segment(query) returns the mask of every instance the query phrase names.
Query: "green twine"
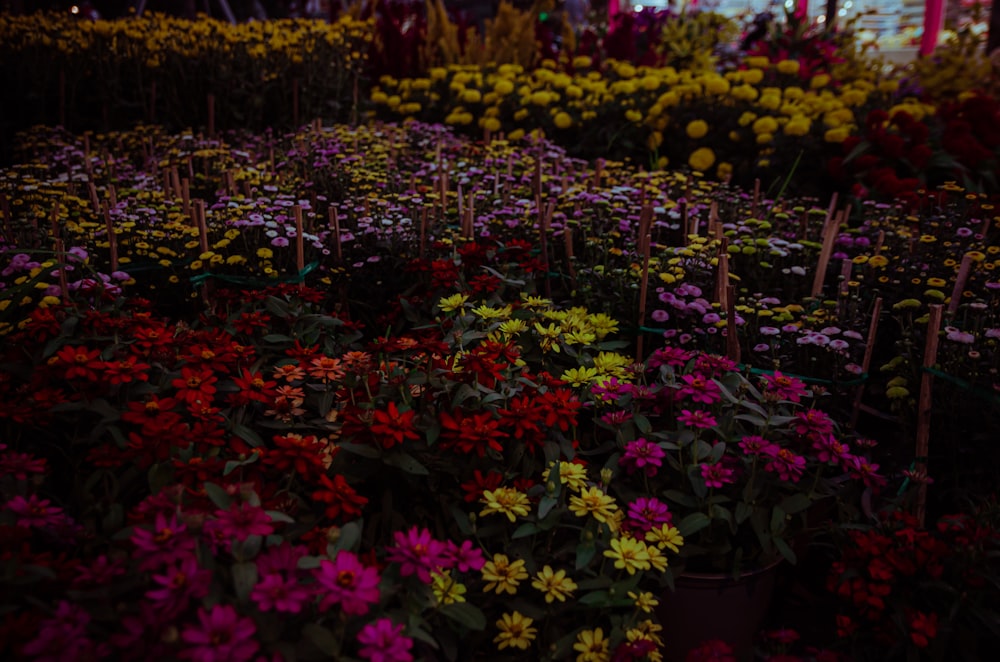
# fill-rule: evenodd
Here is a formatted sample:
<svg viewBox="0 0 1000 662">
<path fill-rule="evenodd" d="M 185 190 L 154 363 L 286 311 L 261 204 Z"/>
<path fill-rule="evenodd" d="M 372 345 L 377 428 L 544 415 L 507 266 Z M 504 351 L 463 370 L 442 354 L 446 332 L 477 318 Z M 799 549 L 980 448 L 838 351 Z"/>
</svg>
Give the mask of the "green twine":
<svg viewBox="0 0 1000 662">
<path fill-rule="evenodd" d="M 252 288 L 265 288 L 280 284 L 296 284 L 304 282 L 306 276 L 319 266 L 319 261 L 312 261 L 296 274 L 281 278 L 265 279 L 227 275 L 208 272 L 190 277 L 191 285 L 199 285 L 210 279 L 213 279 L 238 286 Z"/>
<path fill-rule="evenodd" d="M 967 381 L 936 369 L 928 367 L 923 367 L 922 371 L 949 382 L 970 393 L 992 404 L 1000 405 L 1000 393 L 998 393 L 977 387 Z"/>
</svg>

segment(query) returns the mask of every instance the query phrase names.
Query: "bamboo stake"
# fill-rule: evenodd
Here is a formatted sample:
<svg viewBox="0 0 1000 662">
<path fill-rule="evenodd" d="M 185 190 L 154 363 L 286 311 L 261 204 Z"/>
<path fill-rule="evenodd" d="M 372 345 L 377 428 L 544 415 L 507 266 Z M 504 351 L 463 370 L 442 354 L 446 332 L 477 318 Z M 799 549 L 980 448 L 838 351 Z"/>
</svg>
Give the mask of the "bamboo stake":
<svg viewBox="0 0 1000 662">
<path fill-rule="evenodd" d="M 843 318 L 846 309 L 847 297 L 849 290 L 849 284 L 853 269 L 853 261 L 848 258 L 844 258 L 841 263 L 840 284 L 839 291 L 838 314 L 840 318 Z"/>
<path fill-rule="evenodd" d="M 64 242 L 61 238 L 55 239 L 55 250 L 57 262 L 60 266 L 59 269 L 60 297 L 63 304 L 68 303 L 68 282 L 66 274 L 66 255 Z"/>
<path fill-rule="evenodd" d="M 299 125 L 299 82 L 298 78 L 294 78 L 292 82 L 292 112 L 293 126 L 297 129 Z"/>
<path fill-rule="evenodd" d="M 208 117 L 208 137 L 213 138 L 215 134 L 215 95 L 211 93 L 207 95 Z"/>
<path fill-rule="evenodd" d="M 734 284 L 728 284 L 726 287 L 726 297 L 727 335 L 726 343 L 727 349 L 727 356 L 734 362 L 739 363 L 741 359 L 741 351 L 738 337 L 735 305 L 736 303 L 736 289 Z"/>
<path fill-rule="evenodd" d="M 950 319 L 955 314 L 960 303 L 967 279 L 971 270 L 972 260 L 967 253 L 962 259 L 948 306 L 947 313 Z"/>
<path fill-rule="evenodd" d="M 567 224 L 564 228 L 563 232 L 564 242 L 564 248 L 566 256 L 567 270 L 570 280 L 571 287 L 574 291 L 577 285 L 576 282 L 576 272 L 574 264 L 573 231 L 571 227 Z"/>
<path fill-rule="evenodd" d="M 304 233 L 302 207 L 296 204 L 293 209 L 296 231 L 296 265 L 297 271 L 300 275 L 304 269 L 305 265 L 304 260 Z"/>
<path fill-rule="evenodd" d="M 883 301 L 881 297 L 877 297 L 875 301 L 869 326 L 865 350 L 861 365 L 862 375 L 866 375 L 870 367 L 872 356 L 874 352 L 875 341 L 877 333 Z M 857 388 L 854 398 L 850 423 L 850 429 L 855 430 L 862 406 L 862 400 L 865 386 L 863 382 Z"/>
<path fill-rule="evenodd" d="M 826 272 L 835 242 L 838 230 L 843 219 L 844 212 L 842 211 L 830 216 L 828 216 L 824 224 L 823 231 L 823 238 L 821 251 L 819 256 L 811 293 L 811 297 L 818 297 L 821 295 L 826 275 Z"/>
<path fill-rule="evenodd" d="M 926 371 L 936 364 L 940 328 L 943 308 L 943 304 L 932 304 L 930 310 L 923 362 L 924 371 L 921 379 L 916 436 L 915 467 L 917 471 L 927 471 L 932 401 L 933 375 Z M 927 483 L 922 481 L 918 488 L 916 514 L 921 527 L 924 523 L 926 511 Z"/>
<path fill-rule="evenodd" d="M 185 178 L 181 180 L 182 210 L 185 215 L 190 214 L 191 207 L 190 192 L 190 184 L 189 179 Z"/>
<path fill-rule="evenodd" d="M 752 218 L 756 218 L 760 199 L 760 195 L 761 183 L 759 178 L 755 178 L 753 192 L 750 214 Z"/>
<path fill-rule="evenodd" d="M 716 272 L 715 297 L 720 305 L 720 310 L 726 311 L 728 304 L 729 268 L 728 259 L 728 242 L 727 238 L 723 238 L 720 243 L 717 255 L 718 264 Z"/>
<path fill-rule="evenodd" d="M 420 245 L 419 254 L 421 259 L 424 258 L 426 251 L 426 242 L 428 218 L 428 208 L 425 204 L 422 209 L 420 225 Z"/>
<path fill-rule="evenodd" d="M 90 203 L 93 210 L 96 213 L 100 212 L 100 203 L 95 184 L 92 180 L 87 183 Z"/>
<path fill-rule="evenodd" d="M 644 360 L 644 331 L 641 330 L 645 323 L 646 307 L 646 302 L 648 290 L 650 255 L 651 237 L 647 236 L 643 238 L 642 245 L 644 246 L 642 276 L 640 284 L 640 294 L 638 316 L 638 325 L 639 329 L 638 333 L 636 349 L 636 363 L 642 363 Z"/>
<path fill-rule="evenodd" d="M 9 244 L 15 244 L 14 240 L 12 223 L 10 215 L 10 210 L 8 198 L 4 193 L 0 192 L 0 215 L 2 215 L 4 235 Z"/>
<path fill-rule="evenodd" d="M 203 254 L 209 251 L 207 225 L 205 213 L 205 202 L 199 199 L 195 201 L 193 209 L 193 214 L 196 226 L 199 232 L 199 237 L 200 249 Z"/>
<path fill-rule="evenodd" d="M 105 202 L 101 207 L 107 231 L 109 245 L 111 272 L 117 271 L 119 262 L 118 255 L 117 237 L 110 214 L 110 209 Z"/>
<path fill-rule="evenodd" d="M 338 262 L 341 262 L 343 258 L 342 253 L 342 246 L 341 242 L 339 217 L 336 207 L 331 205 L 328 211 L 329 221 L 333 229 L 335 251 L 335 255 Z"/>
</svg>

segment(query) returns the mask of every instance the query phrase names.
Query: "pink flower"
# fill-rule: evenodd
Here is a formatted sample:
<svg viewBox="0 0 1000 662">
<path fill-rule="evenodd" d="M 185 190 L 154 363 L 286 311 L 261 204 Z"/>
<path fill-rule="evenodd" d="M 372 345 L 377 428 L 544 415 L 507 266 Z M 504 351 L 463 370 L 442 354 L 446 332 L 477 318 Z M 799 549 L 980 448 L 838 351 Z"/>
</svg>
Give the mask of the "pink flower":
<svg viewBox="0 0 1000 662">
<path fill-rule="evenodd" d="M 693 402 L 704 404 L 712 404 L 721 400 L 721 393 L 717 384 L 710 379 L 698 374 L 688 374 L 681 377 L 683 384 L 678 391 L 678 395 L 690 397 Z"/>
<path fill-rule="evenodd" d="M 707 487 L 712 488 L 720 488 L 725 485 L 733 482 L 734 469 L 726 468 L 720 463 L 710 464 L 704 463 L 700 465 L 701 476 L 704 480 Z"/>
<path fill-rule="evenodd" d="M 380 618 L 374 622 L 365 625 L 357 635 L 357 640 L 360 645 L 358 656 L 373 662 L 411 662 L 413 657 L 410 651 L 413 645 L 413 639 L 402 635 L 403 624 L 394 624 L 389 618 Z"/>
<path fill-rule="evenodd" d="M 12 476 L 18 480 L 26 480 L 30 474 L 39 475 L 46 473 L 46 460 L 43 458 L 37 458 L 29 454 L 10 451 L 0 455 L 0 475 L 7 476 Z"/>
<path fill-rule="evenodd" d="M 428 529 L 413 527 L 404 533 L 397 530 L 394 534 L 395 546 L 387 548 L 387 560 L 400 564 L 401 576 L 416 574 L 423 583 L 427 584 L 431 582 L 430 573 L 447 565 L 447 549 L 444 543 L 433 539 Z"/>
<path fill-rule="evenodd" d="M 814 434 L 831 434 L 833 431 L 833 422 L 826 413 L 819 410 L 810 409 L 804 412 L 798 412 L 794 415 L 797 420 L 794 423 L 796 433 L 800 435 Z"/>
<path fill-rule="evenodd" d="M 812 445 L 817 452 L 817 458 L 820 462 L 829 463 L 840 463 L 844 457 L 849 456 L 850 452 L 848 445 L 838 441 L 831 435 L 815 436 Z"/>
<path fill-rule="evenodd" d="M 698 647 L 690 651 L 685 658 L 685 662 L 736 662 L 737 659 L 732 648 L 726 642 L 719 640 L 712 640 L 703 643 Z"/>
<path fill-rule="evenodd" d="M 261 575 L 281 572 L 293 574 L 298 570 L 298 561 L 308 553 L 308 549 L 301 545 L 292 545 L 286 540 L 279 545 L 269 547 L 261 553 L 256 560 L 258 570 Z"/>
<path fill-rule="evenodd" d="M 202 608 L 198 610 L 199 624 L 186 626 L 181 634 L 181 639 L 189 647 L 180 651 L 179 657 L 197 662 L 245 662 L 252 659 L 260 646 L 253 638 L 256 632 L 256 627 L 252 619 L 240 616 L 231 605 L 215 605 L 210 611 Z"/>
<path fill-rule="evenodd" d="M 323 596 L 319 606 L 322 611 L 328 609 L 335 604 L 340 604 L 342 611 L 349 615 L 362 615 L 368 612 L 370 605 L 378 602 L 380 598 L 379 586 L 380 578 L 377 569 L 363 566 L 354 553 L 346 551 L 340 551 L 333 560 L 323 560 L 313 574 L 319 585 L 319 594 Z"/>
<path fill-rule="evenodd" d="M 64 660 L 99 659 L 111 652 L 99 650 L 87 636 L 86 630 L 91 619 L 89 613 L 83 608 L 66 601 L 61 601 L 52 616 L 39 624 L 37 636 L 21 648 L 22 654 L 35 660 L 48 660 L 57 661 Z"/>
<path fill-rule="evenodd" d="M 665 452 L 658 444 L 648 441 L 644 437 L 625 443 L 624 452 L 619 461 L 620 466 L 624 467 L 629 475 L 640 469 L 644 470 L 647 476 L 655 476 L 662 464 L 662 460 L 665 456 Z"/>
<path fill-rule="evenodd" d="M 82 564 L 77 567 L 73 583 L 74 588 L 102 586 L 108 584 L 116 577 L 125 573 L 124 563 L 117 561 L 111 561 L 107 556 L 102 554 L 92 561 L 90 565 Z"/>
<path fill-rule="evenodd" d="M 866 487 L 878 488 L 884 486 L 887 482 L 885 477 L 877 473 L 880 465 L 871 462 L 864 457 L 854 456 L 852 462 L 853 465 L 850 470 L 853 478 L 861 479 Z"/>
<path fill-rule="evenodd" d="M 214 514 L 216 518 L 205 523 L 206 533 L 210 533 L 222 538 L 229 539 L 234 538 L 241 542 L 253 535 L 265 536 L 273 533 L 274 529 L 271 518 L 263 509 L 245 502 L 238 503 L 234 502 L 228 510 L 216 510 Z"/>
<path fill-rule="evenodd" d="M 677 418 L 677 421 L 688 427 L 704 429 L 710 428 L 717 425 L 717 421 L 712 415 L 705 411 L 701 410 L 691 411 L 684 409 Z"/>
<path fill-rule="evenodd" d="M 683 349 L 672 347 L 665 347 L 656 350 L 651 354 L 648 361 L 649 367 L 656 368 L 665 365 L 675 367 L 683 367 L 692 357 L 691 353 Z"/>
<path fill-rule="evenodd" d="M 131 541 L 135 547 L 140 560 L 139 565 L 140 570 L 149 570 L 194 554 L 197 542 L 187 531 L 185 525 L 179 522 L 175 515 L 168 518 L 161 513 L 157 513 L 152 529 L 137 527 L 133 530 Z"/>
<path fill-rule="evenodd" d="M 313 591 L 307 586 L 300 584 L 294 577 L 290 577 L 283 573 L 267 573 L 258 581 L 250 596 L 261 611 L 272 611 L 297 614 L 301 611 L 303 606 L 313 598 Z"/>
</svg>

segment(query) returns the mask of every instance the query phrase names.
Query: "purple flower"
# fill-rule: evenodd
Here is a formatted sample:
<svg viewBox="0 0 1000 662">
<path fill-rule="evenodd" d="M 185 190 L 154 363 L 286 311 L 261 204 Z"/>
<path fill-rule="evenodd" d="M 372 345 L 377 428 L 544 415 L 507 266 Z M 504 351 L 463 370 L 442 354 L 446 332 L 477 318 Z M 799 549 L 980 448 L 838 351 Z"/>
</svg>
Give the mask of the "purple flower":
<svg viewBox="0 0 1000 662">
<path fill-rule="evenodd" d="M 198 611 L 199 624 L 186 626 L 181 633 L 181 640 L 189 646 L 179 652 L 179 657 L 197 662 L 245 662 L 253 658 L 260 645 L 252 638 L 256 632 L 256 627 L 252 619 L 240 616 L 232 606 L 219 604 L 208 610 L 201 607 Z"/>
<path fill-rule="evenodd" d="M 188 605 L 191 599 L 199 599 L 207 595 L 211 578 L 211 571 L 200 568 L 195 556 L 191 555 L 176 561 L 174 565 L 163 569 L 161 573 L 152 575 L 152 581 L 160 587 L 146 591 L 146 598 L 156 603 L 158 608 L 161 612 L 176 615 L 181 613 Z"/>
<path fill-rule="evenodd" d="M 766 352 L 770 350 L 770 345 L 763 343 L 758 343 L 751 349 L 755 352 Z"/>
<path fill-rule="evenodd" d="M 188 533 L 186 527 L 177 520 L 176 516 L 171 516 L 169 521 L 163 513 L 157 513 L 152 529 L 137 527 L 133 530 L 131 540 L 140 559 L 139 568 L 143 570 L 149 570 L 172 562 L 178 559 L 193 555 L 198 542 Z"/>
<path fill-rule="evenodd" d="M 322 560 L 319 568 L 315 570 L 314 575 L 320 588 L 319 592 L 323 597 L 318 608 L 325 610 L 336 604 L 340 604 L 342 612 L 349 615 L 363 615 L 368 612 L 370 605 L 377 603 L 380 598 L 379 586 L 380 578 L 377 570 L 363 565 L 354 553 L 341 550 L 333 560 Z"/>
<path fill-rule="evenodd" d="M 781 334 L 781 330 L 775 327 L 769 326 L 762 326 L 759 330 L 760 333 L 765 336 L 775 336 Z"/>
<path fill-rule="evenodd" d="M 410 662 L 414 659 L 410 651 L 414 641 L 402 634 L 403 624 L 394 624 L 389 618 L 380 618 L 374 622 L 365 625 L 357 635 L 357 640 L 360 645 L 358 654 L 361 658 L 374 662 Z"/>
</svg>

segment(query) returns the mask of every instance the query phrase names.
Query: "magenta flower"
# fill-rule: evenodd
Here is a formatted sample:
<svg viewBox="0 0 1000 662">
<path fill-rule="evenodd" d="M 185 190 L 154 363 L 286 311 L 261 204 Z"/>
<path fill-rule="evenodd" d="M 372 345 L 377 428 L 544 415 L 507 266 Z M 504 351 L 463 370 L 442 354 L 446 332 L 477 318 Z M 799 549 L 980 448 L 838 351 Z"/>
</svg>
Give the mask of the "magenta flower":
<svg viewBox="0 0 1000 662">
<path fill-rule="evenodd" d="M 693 369 L 706 375 L 712 378 L 722 377 L 726 373 L 735 371 L 737 368 L 737 364 L 727 357 L 702 353 L 698 355 L 694 364 Z"/>
<path fill-rule="evenodd" d="M 269 547 L 261 553 L 256 560 L 260 575 L 283 572 L 293 575 L 297 572 L 299 560 L 308 553 L 308 549 L 301 545 L 292 545 L 286 540 L 279 545 Z"/>
<path fill-rule="evenodd" d="M 796 433 L 800 435 L 819 434 L 831 434 L 833 431 L 833 422 L 825 412 L 813 409 L 810 409 L 804 412 L 796 412 L 794 424 Z"/>
<path fill-rule="evenodd" d="M 704 480 L 707 487 L 712 488 L 719 488 L 734 481 L 733 476 L 734 472 L 733 469 L 727 468 L 720 463 L 710 464 L 704 463 L 700 465 L 701 476 Z"/>
<path fill-rule="evenodd" d="M 389 618 L 380 618 L 374 622 L 365 625 L 357 635 L 357 640 L 360 645 L 358 654 L 361 658 L 374 662 L 410 662 L 414 659 L 410 651 L 414 641 L 402 634 L 403 624 L 394 624 Z"/>
<path fill-rule="evenodd" d="M 806 459 L 802 456 L 797 455 L 790 450 L 785 448 L 781 448 L 775 452 L 769 449 L 769 454 L 771 458 L 765 466 L 765 470 L 770 472 L 777 473 L 780 479 L 793 482 L 798 482 L 802 475 L 806 465 Z"/>
<path fill-rule="evenodd" d="M 192 599 L 199 599 L 207 595 L 211 581 L 211 571 L 200 568 L 196 556 L 190 555 L 175 562 L 175 565 L 166 568 L 159 574 L 152 574 L 151 579 L 160 587 L 151 589 L 145 594 L 148 599 L 156 603 L 159 610 L 165 613 L 178 614 L 186 608 Z"/>
<path fill-rule="evenodd" d="M 820 462 L 837 464 L 842 462 L 845 457 L 849 456 L 850 450 L 847 444 L 838 441 L 831 435 L 816 435 L 813 440 L 812 446 L 817 452 L 817 458 Z"/>
<path fill-rule="evenodd" d="M 686 350 L 673 347 L 666 347 L 655 350 L 649 357 L 648 363 L 651 368 L 656 368 L 665 365 L 675 367 L 682 367 L 692 358 L 692 354 Z"/>
<path fill-rule="evenodd" d="M 257 628 L 250 617 L 241 617 L 231 605 L 216 605 L 209 610 L 202 608 L 198 610 L 199 624 L 186 626 L 181 633 L 181 639 L 188 647 L 180 651 L 179 657 L 197 662 L 245 662 L 252 659 L 260 647 L 254 637 Z"/>
<path fill-rule="evenodd" d="M 148 602 L 141 602 L 138 606 L 138 613 L 123 613 L 119 620 L 121 630 L 110 635 L 110 642 L 118 651 L 118 660 L 146 660 L 165 659 L 169 657 L 166 644 L 163 640 L 163 631 L 167 621 L 171 616 L 160 613 L 154 605 Z"/>
<path fill-rule="evenodd" d="M 339 604 L 344 613 L 350 615 L 362 615 L 367 613 L 370 605 L 378 602 L 380 598 L 379 586 L 380 578 L 377 570 L 363 565 L 354 553 L 341 550 L 333 560 L 323 560 L 314 572 L 319 588 L 319 594 L 323 596 L 319 606 L 322 611 L 328 609 L 335 604 Z"/>
<path fill-rule="evenodd" d="M 780 399 L 798 403 L 801 401 L 801 397 L 808 393 L 805 383 L 799 379 L 783 374 L 776 370 L 772 375 L 763 375 L 762 380 L 764 383 L 765 392 L 776 394 Z"/>
<path fill-rule="evenodd" d="M 0 475 L 7 476 L 12 476 L 18 480 L 27 480 L 29 475 L 41 475 L 46 473 L 46 459 L 42 458 L 37 458 L 31 454 L 10 451 L 0 455 Z"/>
<path fill-rule="evenodd" d="M 672 520 L 672 516 L 667 505 L 654 497 L 640 497 L 628 504 L 627 514 L 628 522 L 632 527 L 645 532 L 661 524 L 669 524 Z"/>
<path fill-rule="evenodd" d="M 710 428 L 717 425 L 717 420 L 708 412 L 701 410 L 691 411 L 684 409 L 677 418 L 677 421 L 688 427 L 703 429 Z"/>
<path fill-rule="evenodd" d="M 273 572 L 264 575 L 255 586 L 250 596 L 260 610 L 265 612 L 272 611 L 296 614 L 300 612 L 303 606 L 313 598 L 314 594 L 310 587 L 300 584 L 293 576 L 289 577 L 285 573 Z"/>
<path fill-rule="evenodd" d="M 52 616 L 39 624 L 37 636 L 22 647 L 21 653 L 28 658 L 38 660 L 60 660 L 99 659 L 101 656 L 91 640 L 87 636 L 86 630 L 91 619 L 89 613 L 83 608 L 66 601 L 61 601 Z M 104 651 L 105 655 L 111 651 Z"/>
<path fill-rule="evenodd" d="M 462 572 L 467 572 L 471 570 L 478 571 L 485 565 L 485 559 L 481 550 L 473 544 L 472 540 L 465 540 L 459 545 L 448 540 L 446 553 L 451 562 L 447 567 L 456 569 Z"/>
<path fill-rule="evenodd" d="M 767 440 L 760 436 L 753 435 L 751 436 L 745 436 L 738 444 L 745 454 L 752 456 L 756 456 L 765 455 L 772 456 L 778 452 L 779 446 L 772 442 Z"/>
<path fill-rule="evenodd" d="M 431 580 L 430 573 L 447 565 L 447 549 L 445 544 L 434 539 L 428 530 L 413 527 L 406 532 L 396 531 L 394 535 L 395 545 L 387 548 L 387 560 L 399 563 L 402 577 L 414 574 L 425 584 L 429 584 Z"/>
<path fill-rule="evenodd" d="M 884 486 L 887 482 L 886 478 L 878 473 L 879 465 L 871 462 L 866 458 L 859 456 L 853 456 L 852 461 L 851 474 L 853 478 L 862 480 L 866 487 L 876 488 Z"/>
<path fill-rule="evenodd" d="M 148 529 L 137 527 L 132 532 L 131 541 L 135 547 L 141 570 L 149 570 L 193 555 L 198 542 L 187 531 L 186 527 L 174 515 L 168 519 L 163 513 L 157 513 L 152 529 Z"/>
<path fill-rule="evenodd" d="M 648 441 L 644 437 L 625 443 L 624 452 L 619 461 L 620 466 L 624 467 L 627 473 L 631 474 L 638 470 L 642 470 L 650 477 L 655 476 L 662 465 L 662 460 L 665 456 L 665 452 L 658 444 Z"/>
<path fill-rule="evenodd" d="M 55 527 L 65 522 L 66 518 L 61 508 L 50 505 L 50 500 L 40 499 L 33 493 L 27 499 L 19 495 L 14 497 L 4 505 L 4 509 L 12 512 L 16 517 L 16 526 L 27 528 L 46 528 Z"/>
<path fill-rule="evenodd" d="M 721 393 L 719 388 L 716 383 L 702 375 L 695 373 L 681 376 L 681 380 L 683 383 L 679 389 L 678 394 L 683 397 L 689 397 L 693 402 L 710 405 L 721 400 Z"/>
<path fill-rule="evenodd" d="M 102 586 L 108 584 L 116 577 L 125 573 L 124 563 L 117 561 L 111 561 L 107 556 L 102 554 L 92 561 L 89 565 L 83 564 L 78 566 L 72 584 L 74 588 Z"/>
<path fill-rule="evenodd" d="M 225 539 L 234 539 L 243 542 L 252 535 L 258 535 L 265 536 L 273 533 L 274 529 L 271 518 L 263 509 L 245 502 L 238 503 L 234 502 L 228 510 L 215 510 L 216 519 L 205 522 L 206 532 Z"/>
</svg>

